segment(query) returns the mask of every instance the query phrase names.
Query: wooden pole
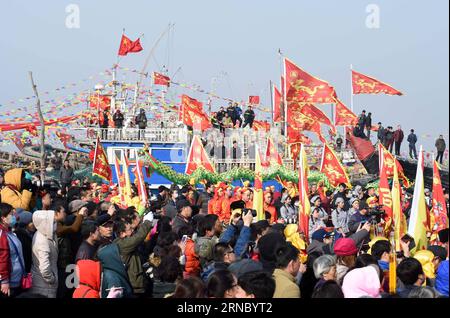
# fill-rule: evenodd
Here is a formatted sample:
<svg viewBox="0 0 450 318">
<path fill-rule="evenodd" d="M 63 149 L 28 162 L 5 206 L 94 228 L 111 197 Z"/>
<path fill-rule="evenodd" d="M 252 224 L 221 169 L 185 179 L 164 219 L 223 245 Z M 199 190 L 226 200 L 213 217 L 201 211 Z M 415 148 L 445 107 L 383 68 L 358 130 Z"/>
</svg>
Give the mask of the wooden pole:
<svg viewBox="0 0 450 318">
<path fill-rule="evenodd" d="M 45 175 L 45 123 L 43 115 L 41 109 L 40 101 L 37 89 L 37 87 L 34 82 L 32 71 L 29 71 L 29 74 L 33 90 L 36 97 L 36 106 L 39 117 L 40 125 L 41 129 L 40 130 L 40 168 L 41 184 L 43 184 Z"/>
</svg>

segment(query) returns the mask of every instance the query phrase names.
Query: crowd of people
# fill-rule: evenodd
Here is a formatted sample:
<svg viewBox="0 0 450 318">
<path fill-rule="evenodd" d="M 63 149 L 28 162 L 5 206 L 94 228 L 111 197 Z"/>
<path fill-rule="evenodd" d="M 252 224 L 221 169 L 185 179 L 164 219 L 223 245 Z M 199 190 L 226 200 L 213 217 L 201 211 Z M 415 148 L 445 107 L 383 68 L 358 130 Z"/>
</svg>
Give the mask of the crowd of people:
<svg viewBox="0 0 450 318">
<path fill-rule="evenodd" d="M 280 191 L 268 186 L 264 192 L 265 220 L 256 220 L 253 205 L 254 192 L 248 181 L 238 188 L 225 183 L 206 184 L 199 190 L 195 184 L 161 186 L 143 210 L 122 204 L 115 185 L 78 184 L 71 179 L 70 167 L 66 161 L 61 177 L 64 185 L 58 188 L 37 186 L 31 182 L 32 176 L 25 170 L 18 168 L 0 173 L 0 266 L 1 298 L 19 297 L 80 298 L 291 298 L 378 298 L 382 297 L 423 298 L 448 297 L 448 229 L 440 231 L 436 242 L 425 250 L 415 252 L 411 258 L 409 242 L 400 241 L 402 251 L 397 254 L 397 293 L 389 293 L 389 259 L 392 249 L 391 242 L 383 236 L 384 220 L 378 209 L 377 189 L 357 186 L 350 190 L 343 183 L 335 191 L 325 190 L 322 184 L 311 184 L 309 197 L 311 206 L 308 237 L 298 230 L 298 194 L 294 185 L 289 183 Z M 408 218 L 412 195 L 403 190 L 402 197 L 403 214 Z M 138 197 L 137 187 L 132 185 L 132 197 Z M 448 189 L 445 194 L 448 206 Z M 431 199 L 430 190 L 425 193 Z"/>
<path fill-rule="evenodd" d="M 391 126 L 384 127 L 382 123 L 378 121 L 378 125 L 375 130 L 377 131 L 377 139 L 384 147 L 397 156 L 400 156 L 401 149 L 401 145 L 405 137 L 405 135 L 400 125 L 397 126 L 396 130 Z M 371 131 L 375 129 L 372 125 L 372 113 L 368 112 L 367 116 L 364 109 L 358 117 L 358 121 L 353 131 L 354 136 L 362 138 L 370 138 Z M 414 129 L 410 129 L 410 132 L 405 140 L 408 142 L 409 156 L 412 159 L 417 159 L 417 150 L 416 146 L 418 139 Z M 446 144 L 443 135 L 439 135 L 438 139 L 435 141 L 436 153 L 436 160 L 442 165 L 445 149 L 446 151 Z"/>
</svg>

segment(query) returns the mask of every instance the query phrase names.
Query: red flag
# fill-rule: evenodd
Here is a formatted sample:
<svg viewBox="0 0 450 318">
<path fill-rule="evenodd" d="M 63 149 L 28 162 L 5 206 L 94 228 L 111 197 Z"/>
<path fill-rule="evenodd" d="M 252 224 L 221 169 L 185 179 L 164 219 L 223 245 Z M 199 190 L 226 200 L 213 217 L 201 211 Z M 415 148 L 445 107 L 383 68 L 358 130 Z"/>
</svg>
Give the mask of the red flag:
<svg viewBox="0 0 450 318">
<path fill-rule="evenodd" d="M 263 130 L 267 132 L 270 131 L 270 124 L 266 121 L 260 121 L 254 120 L 253 122 L 252 129 L 255 131 L 261 131 Z"/>
<path fill-rule="evenodd" d="M 203 131 L 211 127 L 211 123 L 209 118 L 203 111 L 203 104 L 195 99 L 192 98 L 186 95 L 182 95 L 181 110 L 183 123 L 194 128 L 194 129 Z"/>
<path fill-rule="evenodd" d="M 111 182 L 112 176 L 112 171 L 110 165 L 109 165 L 107 156 L 105 151 L 100 141 L 100 137 L 97 137 L 97 141 L 94 156 L 93 166 L 93 170 L 92 174 L 100 177 L 109 182 Z"/>
<path fill-rule="evenodd" d="M 391 86 L 380 81 L 374 78 L 362 74 L 352 70 L 352 80 L 353 94 L 378 94 L 382 93 L 390 95 L 399 95 L 399 96 L 403 95 L 401 92 L 395 89 Z"/>
<path fill-rule="evenodd" d="M 73 138 L 73 136 L 69 134 L 64 133 L 57 131 L 56 130 L 56 135 L 67 149 L 67 143 L 68 143 L 72 142 Z"/>
<path fill-rule="evenodd" d="M 259 105 L 258 104 L 260 103 L 260 99 L 259 96 L 249 96 L 249 104 Z"/>
<path fill-rule="evenodd" d="M 143 163 L 142 161 L 138 159 L 137 154 L 136 155 L 136 164 L 132 171 L 134 173 L 135 177 L 135 182 L 138 190 L 138 194 L 141 201 L 144 205 L 147 203 L 148 199 L 147 188 L 146 190 L 143 174 Z"/>
<path fill-rule="evenodd" d="M 285 58 L 284 62 L 285 66 L 286 86 L 286 98 L 288 105 L 292 103 L 334 103 L 334 99 L 336 98 L 336 94 L 334 88 L 328 83 L 309 74 L 301 69 L 291 61 Z"/>
<path fill-rule="evenodd" d="M 352 145 L 352 146 L 355 150 L 357 157 L 362 161 L 366 159 L 371 155 L 372 155 L 375 150 L 375 149 L 371 141 L 366 139 L 355 137 L 352 133 L 350 127 L 346 127 L 346 135 L 347 139 Z"/>
<path fill-rule="evenodd" d="M 324 142 L 324 147 L 322 155 L 322 160 L 321 167 L 320 171 L 326 175 L 332 187 L 335 188 L 341 183 L 343 183 L 350 187 L 351 185 L 349 178 L 344 168 L 341 164 L 338 158 L 332 149 Z"/>
<path fill-rule="evenodd" d="M 89 101 L 89 106 L 92 108 L 97 108 L 100 110 L 107 110 L 110 108 L 111 102 L 111 98 L 108 96 L 101 95 L 97 94 L 94 94 L 90 96 Z"/>
<path fill-rule="evenodd" d="M 385 165 L 387 178 L 393 178 L 394 174 L 394 164 L 397 166 L 398 174 L 400 180 L 402 180 L 405 187 L 408 188 L 410 187 L 410 183 L 408 178 L 406 177 L 404 173 L 403 168 L 398 160 L 380 143 L 379 150 L 381 149 L 383 151 L 384 155 L 384 163 Z"/>
<path fill-rule="evenodd" d="M 169 77 L 159 73 L 155 72 L 153 74 L 154 84 L 157 85 L 164 85 L 168 87 L 170 86 L 170 79 Z"/>
<path fill-rule="evenodd" d="M 273 92 L 272 90 L 273 97 L 272 95 L 273 102 L 272 100 L 273 108 L 273 122 L 279 122 L 282 120 L 281 111 L 281 106 L 282 96 L 280 92 L 277 88 L 275 84 L 273 84 Z"/>
<path fill-rule="evenodd" d="M 277 165 L 277 164 L 281 166 L 283 162 L 282 161 L 281 157 L 277 150 L 276 146 L 270 137 L 269 136 L 267 143 L 267 148 L 266 153 L 265 160 L 264 164 L 263 162 L 261 163 L 263 167 L 268 167 Z"/>
<path fill-rule="evenodd" d="M 194 135 L 189 153 L 188 158 L 188 162 L 186 166 L 186 174 L 190 175 L 200 167 L 204 168 L 207 171 L 214 173 L 215 171 L 213 164 L 210 161 L 208 156 L 198 135 Z"/>
<path fill-rule="evenodd" d="M 125 56 L 129 53 L 134 53 L 142 51 L 143 49 L 140 43 L 140 39 L 139 38 L 135 41 L 131 41 L 129 38 L 124 35 L 122 35 L 118 55 L 121 56 Z"/>
<path fill-rule="evenodd" d="M 393 215 L 393 205 L 391 192 L 390 190 L 386 172 L 386 166 L 384 163 L 384 156 L 382 152 L 381 151 L 380 162 L 380 175 L 379 190 L 378 188 L 379 194 L 379 204 L 382 205 L 387 217 L 391 219 L 392 219 Z"/>
<path fill-rule="evenodd" d="M 301 108 L 301 113 L 317 122 L 330 126 L 333 132 L 337 131 L 336 130 L 330 119 L 319 109 L 315 106 L 311 104 L 304 104 Z"/>
<path fill-rule="evenodd" d="M 338 126 L 356 126 L 358 122 L 358 118 L 356 114 L 355 114 L 343 104 L 340 100 L 336 99 L 336 106 L 335 125 Z"/>
<path fill-rule="evenodd" d="M 446 203 L 441 182 L 438 164 L 435 160 L 433 168 L 433 180 L 432 197 L 433 195 L 432 201 L 433 221 L 431 227 L 432 233 L 436 234 L 441 230 L 448 228 L 448 221 Z"/>
</svg>

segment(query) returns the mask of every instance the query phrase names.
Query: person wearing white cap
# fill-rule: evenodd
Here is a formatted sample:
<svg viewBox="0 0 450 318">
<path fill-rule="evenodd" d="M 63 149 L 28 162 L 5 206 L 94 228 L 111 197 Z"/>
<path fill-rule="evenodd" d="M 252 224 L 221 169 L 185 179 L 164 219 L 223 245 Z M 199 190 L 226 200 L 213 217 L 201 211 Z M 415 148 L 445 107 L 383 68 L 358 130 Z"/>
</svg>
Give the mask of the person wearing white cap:
<svg viewBox="0 0 450 318">
<path fill-rule="evenodd" d="M 351 198 L 349 202 L 351 207 L 349 211 L 348 212 L 348 216 L 349 218 L 354 214 L 358 212 L 359 212 L 359 206 L 360 200 L 357 198 Z"/>
<path fill-rule="evenodd" d="M 332 216 L 331 214 L 332 219 L 333 227 L 334 225 L 336 231 L 343 235 L 345 237 L 348 232 L 349 232 L 348 227 L 348 219 L 349 221 L 348 211 L 344 211 L 345 202 L 343 198 L 340 197 L 336 199 L 336 209 L 332 211 Z"/>
<path fill-rule="evenodd" d="M 321 199 L 319 195 L 315 195 L 310 199 L 311 207 L 311 212 L 315 211 L 314 210 L 314 209 L 318 209 L 319 213 L 319 218 L 322 222 L 326 224 L 328 220 L 329 217 L 327 212 L 325 210 L 321 205 Z"/>
</svg>

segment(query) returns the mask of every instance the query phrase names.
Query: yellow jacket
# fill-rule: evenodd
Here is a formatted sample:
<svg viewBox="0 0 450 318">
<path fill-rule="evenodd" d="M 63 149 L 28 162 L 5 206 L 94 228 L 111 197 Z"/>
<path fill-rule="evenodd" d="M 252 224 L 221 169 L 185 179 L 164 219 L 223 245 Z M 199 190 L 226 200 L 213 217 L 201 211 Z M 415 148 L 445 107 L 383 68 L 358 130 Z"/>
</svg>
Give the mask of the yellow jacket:
<svg viewBox="0 0 450 318">
<path fill-rule="evenodd" d="M 22 168 L 17 168 L 9 170 L 5 173 L 4 179 L 5 185 L 1 191 L 1 202 L 9 204 L 14 208 L 21 208 L 27 211 L 29 210 L 32 193 L 27 190 L 21 191 L 21 186 Z M 17 190 L 14 189 L 8 185 L 14 186 Z"/>
</svg>

